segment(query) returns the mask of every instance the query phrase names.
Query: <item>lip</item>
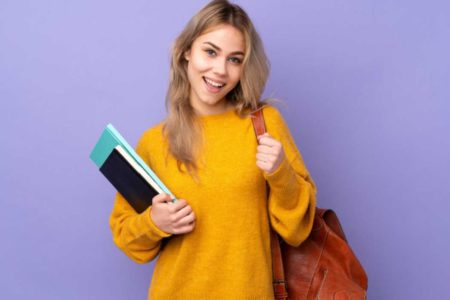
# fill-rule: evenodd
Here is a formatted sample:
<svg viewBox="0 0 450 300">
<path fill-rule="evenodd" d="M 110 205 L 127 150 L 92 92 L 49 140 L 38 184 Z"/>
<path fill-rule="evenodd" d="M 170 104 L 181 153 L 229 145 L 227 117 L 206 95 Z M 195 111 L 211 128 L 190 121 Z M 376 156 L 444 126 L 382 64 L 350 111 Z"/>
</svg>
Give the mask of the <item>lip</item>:
<svg viewBox="0 0 450 300">
<path fill-rule="evenodd" d="M 217 94 L 221 92 L 225 86 L 225 84 L 221 87 L 216 87 L 209 84 L 207 82 L 205 78 L 208 78 L 206 77 L 202 77 L 205 87 L 208 92 L 212 94 Z M 218 83 L 220 83 L 219 81 Z M 222 82 L 221 84 L 223 84 Z"/>
<path fill-rule="evenodd" d="M 205 80 L 207 79 L 214 82 L 222 85 L 221 89 L 222 88 L 226 85 L 226 83 L 220 80 L 218 80 L 205 76 L 203 76 L 204 81 Z"/>
</svg>

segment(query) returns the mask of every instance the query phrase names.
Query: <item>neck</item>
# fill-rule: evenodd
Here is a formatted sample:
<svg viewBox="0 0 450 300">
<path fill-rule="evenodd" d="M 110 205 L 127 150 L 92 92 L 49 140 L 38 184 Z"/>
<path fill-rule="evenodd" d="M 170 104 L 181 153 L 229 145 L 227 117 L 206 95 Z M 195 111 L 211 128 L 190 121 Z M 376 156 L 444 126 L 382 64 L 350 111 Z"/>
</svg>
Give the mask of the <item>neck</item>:
<svg viewBox="0 0 450 300">
<path fill-rule="evenodd" d="M 222 99 L 217 105 L 211 106 L 200 106 L 191 104 L 196 114 L 200 116 L 204 116 L 221 114 L 230 110 L 234 107 L 224 99 L 223 100 Z"/>
</svg>

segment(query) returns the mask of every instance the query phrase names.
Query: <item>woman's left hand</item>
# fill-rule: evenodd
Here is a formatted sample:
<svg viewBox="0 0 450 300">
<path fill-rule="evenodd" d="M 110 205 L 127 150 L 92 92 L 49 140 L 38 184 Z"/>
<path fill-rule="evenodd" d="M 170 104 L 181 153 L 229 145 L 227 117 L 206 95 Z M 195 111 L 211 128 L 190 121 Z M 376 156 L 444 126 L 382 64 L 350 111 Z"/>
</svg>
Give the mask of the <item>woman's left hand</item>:
<svg viewBox="0 0 450 300">
<path fill-rule="evenodd" d="M 257 147 L 256 161 L 256 165 L 262 170 L 269 174 L 275 172 L 284 160 L 285 156 L 282 144 L 277 140 L 272 137 L 267 132 L 265 134 L 258 136 L 258 140 L 259 144 Z"/>
</svg>

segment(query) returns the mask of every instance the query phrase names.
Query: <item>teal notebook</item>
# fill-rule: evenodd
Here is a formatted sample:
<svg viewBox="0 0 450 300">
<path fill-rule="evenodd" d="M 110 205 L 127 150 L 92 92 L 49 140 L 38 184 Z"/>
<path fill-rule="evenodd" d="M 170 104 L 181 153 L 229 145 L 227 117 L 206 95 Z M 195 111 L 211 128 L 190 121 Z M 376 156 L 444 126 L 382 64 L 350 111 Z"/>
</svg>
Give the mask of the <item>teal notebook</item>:
<svg viewBox="0 0 450 300">
<path fill-rule="evenodd" d="M 108 124 L 102 133 L 90 155 L 91 160 L 96 164 L 98 168 L 101 168 L 105 162 L 116 146 L 120 145 L 124 149 L 127 151 L 127 152 L 147 173 L 158 185 L 164 192 L 170 195 L 173 195 L 169 190 L 158 177 L 142 159 L 114 127 L 112 124 Z"/>
</svg>

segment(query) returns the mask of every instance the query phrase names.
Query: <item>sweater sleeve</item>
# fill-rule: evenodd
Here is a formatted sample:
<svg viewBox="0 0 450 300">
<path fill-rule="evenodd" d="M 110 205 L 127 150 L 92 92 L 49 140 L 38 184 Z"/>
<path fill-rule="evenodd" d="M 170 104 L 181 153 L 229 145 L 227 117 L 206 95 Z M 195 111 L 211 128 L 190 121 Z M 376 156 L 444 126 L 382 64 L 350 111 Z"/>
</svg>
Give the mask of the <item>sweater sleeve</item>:
<svg viewBox="0 0 450 300">
<path fill-rule="evenodd" d="M 267 132 L 282 143 L 285 154 L 285 158 L 279 167 L 273 172 L 269 174 L 265 173 L 264 176 L 270 186 L 269 205 L 269 215 L 272 226 L 279 235 L 289 244 L 293 246 L 298 246 L 307 238 L 311 231 L 314 219 L 316 200 L 316 187 L 305 166 L 301 155 L 297 148 L 288 128 L 280 113 L 274 107 L 269 107 L 264 110 Z"/>
<path fill-rule="evenodd" d="M 159 229 L 154 223 L 151 218 L 151 206 L 139 215 L 120 193 L 116 193 L 114 206 L 109 221 L 114 243 L 129 257 L 137 263 L 145 263 L 150 261 L 158 255 L 161 245 L 161 240 L 172 235 Z M 137 146 L 136 151 L 147 164 L 150 165 L 149 157 L 146 150 L 145 143 L 146 139 L 144 134 Z"/>
</svg>

